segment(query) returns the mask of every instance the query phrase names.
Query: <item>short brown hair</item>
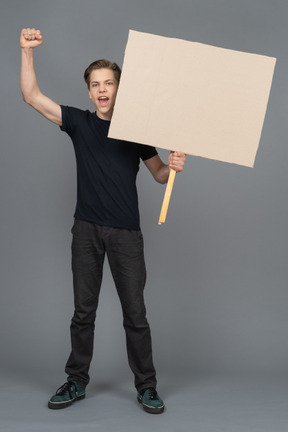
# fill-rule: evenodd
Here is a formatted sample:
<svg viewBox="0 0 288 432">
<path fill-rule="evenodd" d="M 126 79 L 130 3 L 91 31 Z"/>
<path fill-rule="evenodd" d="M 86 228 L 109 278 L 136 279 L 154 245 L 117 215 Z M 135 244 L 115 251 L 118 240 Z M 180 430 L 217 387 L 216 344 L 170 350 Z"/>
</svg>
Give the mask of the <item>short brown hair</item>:
<svg viewBox="0 0 288 432">
<path fill-rule="evenodd" d="M 108 60 L 104 59 L 100 59 L 95 61 L 89 65 L 86 69 L 84 73 L 84 79 L 88 87 L 89 90 L 90 86 L 90 78 L 92 71 L 99 69 L 103 69 L 103 68 L 112 70 L 114 74 L 115 80 L 116 78 L 117 83 L 119 83 L 121 74 L 121 70 L 119 66 L 115 63 L 113 63 Z"/>
</svg>

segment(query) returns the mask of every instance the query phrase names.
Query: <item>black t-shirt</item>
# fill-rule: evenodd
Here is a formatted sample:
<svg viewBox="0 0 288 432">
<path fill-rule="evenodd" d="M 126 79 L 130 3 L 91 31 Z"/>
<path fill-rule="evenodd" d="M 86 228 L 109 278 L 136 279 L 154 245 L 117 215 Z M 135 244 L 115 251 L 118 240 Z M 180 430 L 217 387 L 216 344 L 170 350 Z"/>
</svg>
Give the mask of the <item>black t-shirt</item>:
<svg viewBox="0 0 288 432">
<path fill-rule="evenodd" d="M 71 107 L 61 106 L 62 112 L 62 123 L 61 130 L 65 131 L 71 137 L 75 150 L 77 170 L 77 203 L 74 218 L 93 222 L 105 226 L 135 230 L 140 229 L 137 189 L 136 188 L 136 177 L 139 169 L 140 159 L 146 160 L 156 155 L 158 151 L 153 147 L 107 138 L 110 122 L 101 119 L 94 113 Z"/>
</svg>

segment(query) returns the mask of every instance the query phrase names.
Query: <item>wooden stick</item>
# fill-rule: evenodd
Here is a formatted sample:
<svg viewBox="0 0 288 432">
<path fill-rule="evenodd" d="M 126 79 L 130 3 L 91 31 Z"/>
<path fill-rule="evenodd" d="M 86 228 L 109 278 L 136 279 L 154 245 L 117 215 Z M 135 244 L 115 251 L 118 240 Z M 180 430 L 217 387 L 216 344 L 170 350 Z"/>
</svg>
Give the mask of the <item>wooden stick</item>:
<svg viewBox="0 0 288 432">
<path fill-rule="evenodd" d="M 175 178 L 176 172 L 175 170 L 171 169 L 170 171 L 168 180 L 164 197 L 161 211 L 158 224 L 160 225 L 165 222 L 168 208 L 172 191 L 173 186 Z"/>
</svg>

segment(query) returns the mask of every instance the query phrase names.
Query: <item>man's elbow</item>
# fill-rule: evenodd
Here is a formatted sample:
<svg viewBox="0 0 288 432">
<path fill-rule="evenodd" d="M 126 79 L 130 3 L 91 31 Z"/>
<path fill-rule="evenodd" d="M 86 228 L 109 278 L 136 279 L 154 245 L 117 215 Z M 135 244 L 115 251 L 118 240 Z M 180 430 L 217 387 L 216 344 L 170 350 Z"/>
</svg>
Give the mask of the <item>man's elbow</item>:
<svg viewBox="0 0 288 432">
<path fill-rule="evenodd" d="M 22 92 L 23 101 L 30 106 L 38 111 L 40 111 L 41 104 L 41 100 L 36 96 L 38 95 L 32 94 L 26 94 Z"/>
<path fill-rule="evenodd" d="M 31 102 L 30 102 L 28 97 L 24 94 L 22 92 L 22 98 L 24 102 L 30 105 L 31 105 Z"/>
<path fill-rule="evenodd" d="M 31 105 L 32 107 L 33 103 L 33 98 L 32 96 L 28 94 L 23 91 L 22 92 L 22 97 L 23 101 L 29 105 Z"/>
<path fill-rule="evenodd" d="M 168 179 L 166 178 L 162 178 L 162 177 L 158 179 L 154 179 L 159 183 L 162 184 L 166 184 Z"/>
<path fill-rule="evenodd" d="M 159 170 L 159 172 L 157 172 L 154 176 L 155 181 L 160 184 L 166 184 L 168 180 L 168 175 L 165 175 L 167 174 L 162 172 L 164 171 Z"/>
</svg>

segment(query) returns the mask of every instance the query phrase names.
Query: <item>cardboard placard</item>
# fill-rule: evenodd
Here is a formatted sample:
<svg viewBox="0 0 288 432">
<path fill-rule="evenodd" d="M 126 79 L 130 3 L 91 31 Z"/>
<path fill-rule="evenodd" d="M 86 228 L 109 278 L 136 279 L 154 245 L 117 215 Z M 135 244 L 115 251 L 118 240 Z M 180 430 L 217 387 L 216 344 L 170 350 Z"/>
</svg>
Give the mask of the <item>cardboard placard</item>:
<svg viewBox="0 0 288 432">
<path fill-rule="evenodd" d="M 260 139 L 275 67 L 276 59 L 261 55 L 241 52 L 183 40 L 159 36 L 130 30 L 126 48 L 121 78 L 108 137 L 145 144 L 169 150 L 181 151 L 187 154 L 247 166 L 253 168 Z"/>
</svg>

